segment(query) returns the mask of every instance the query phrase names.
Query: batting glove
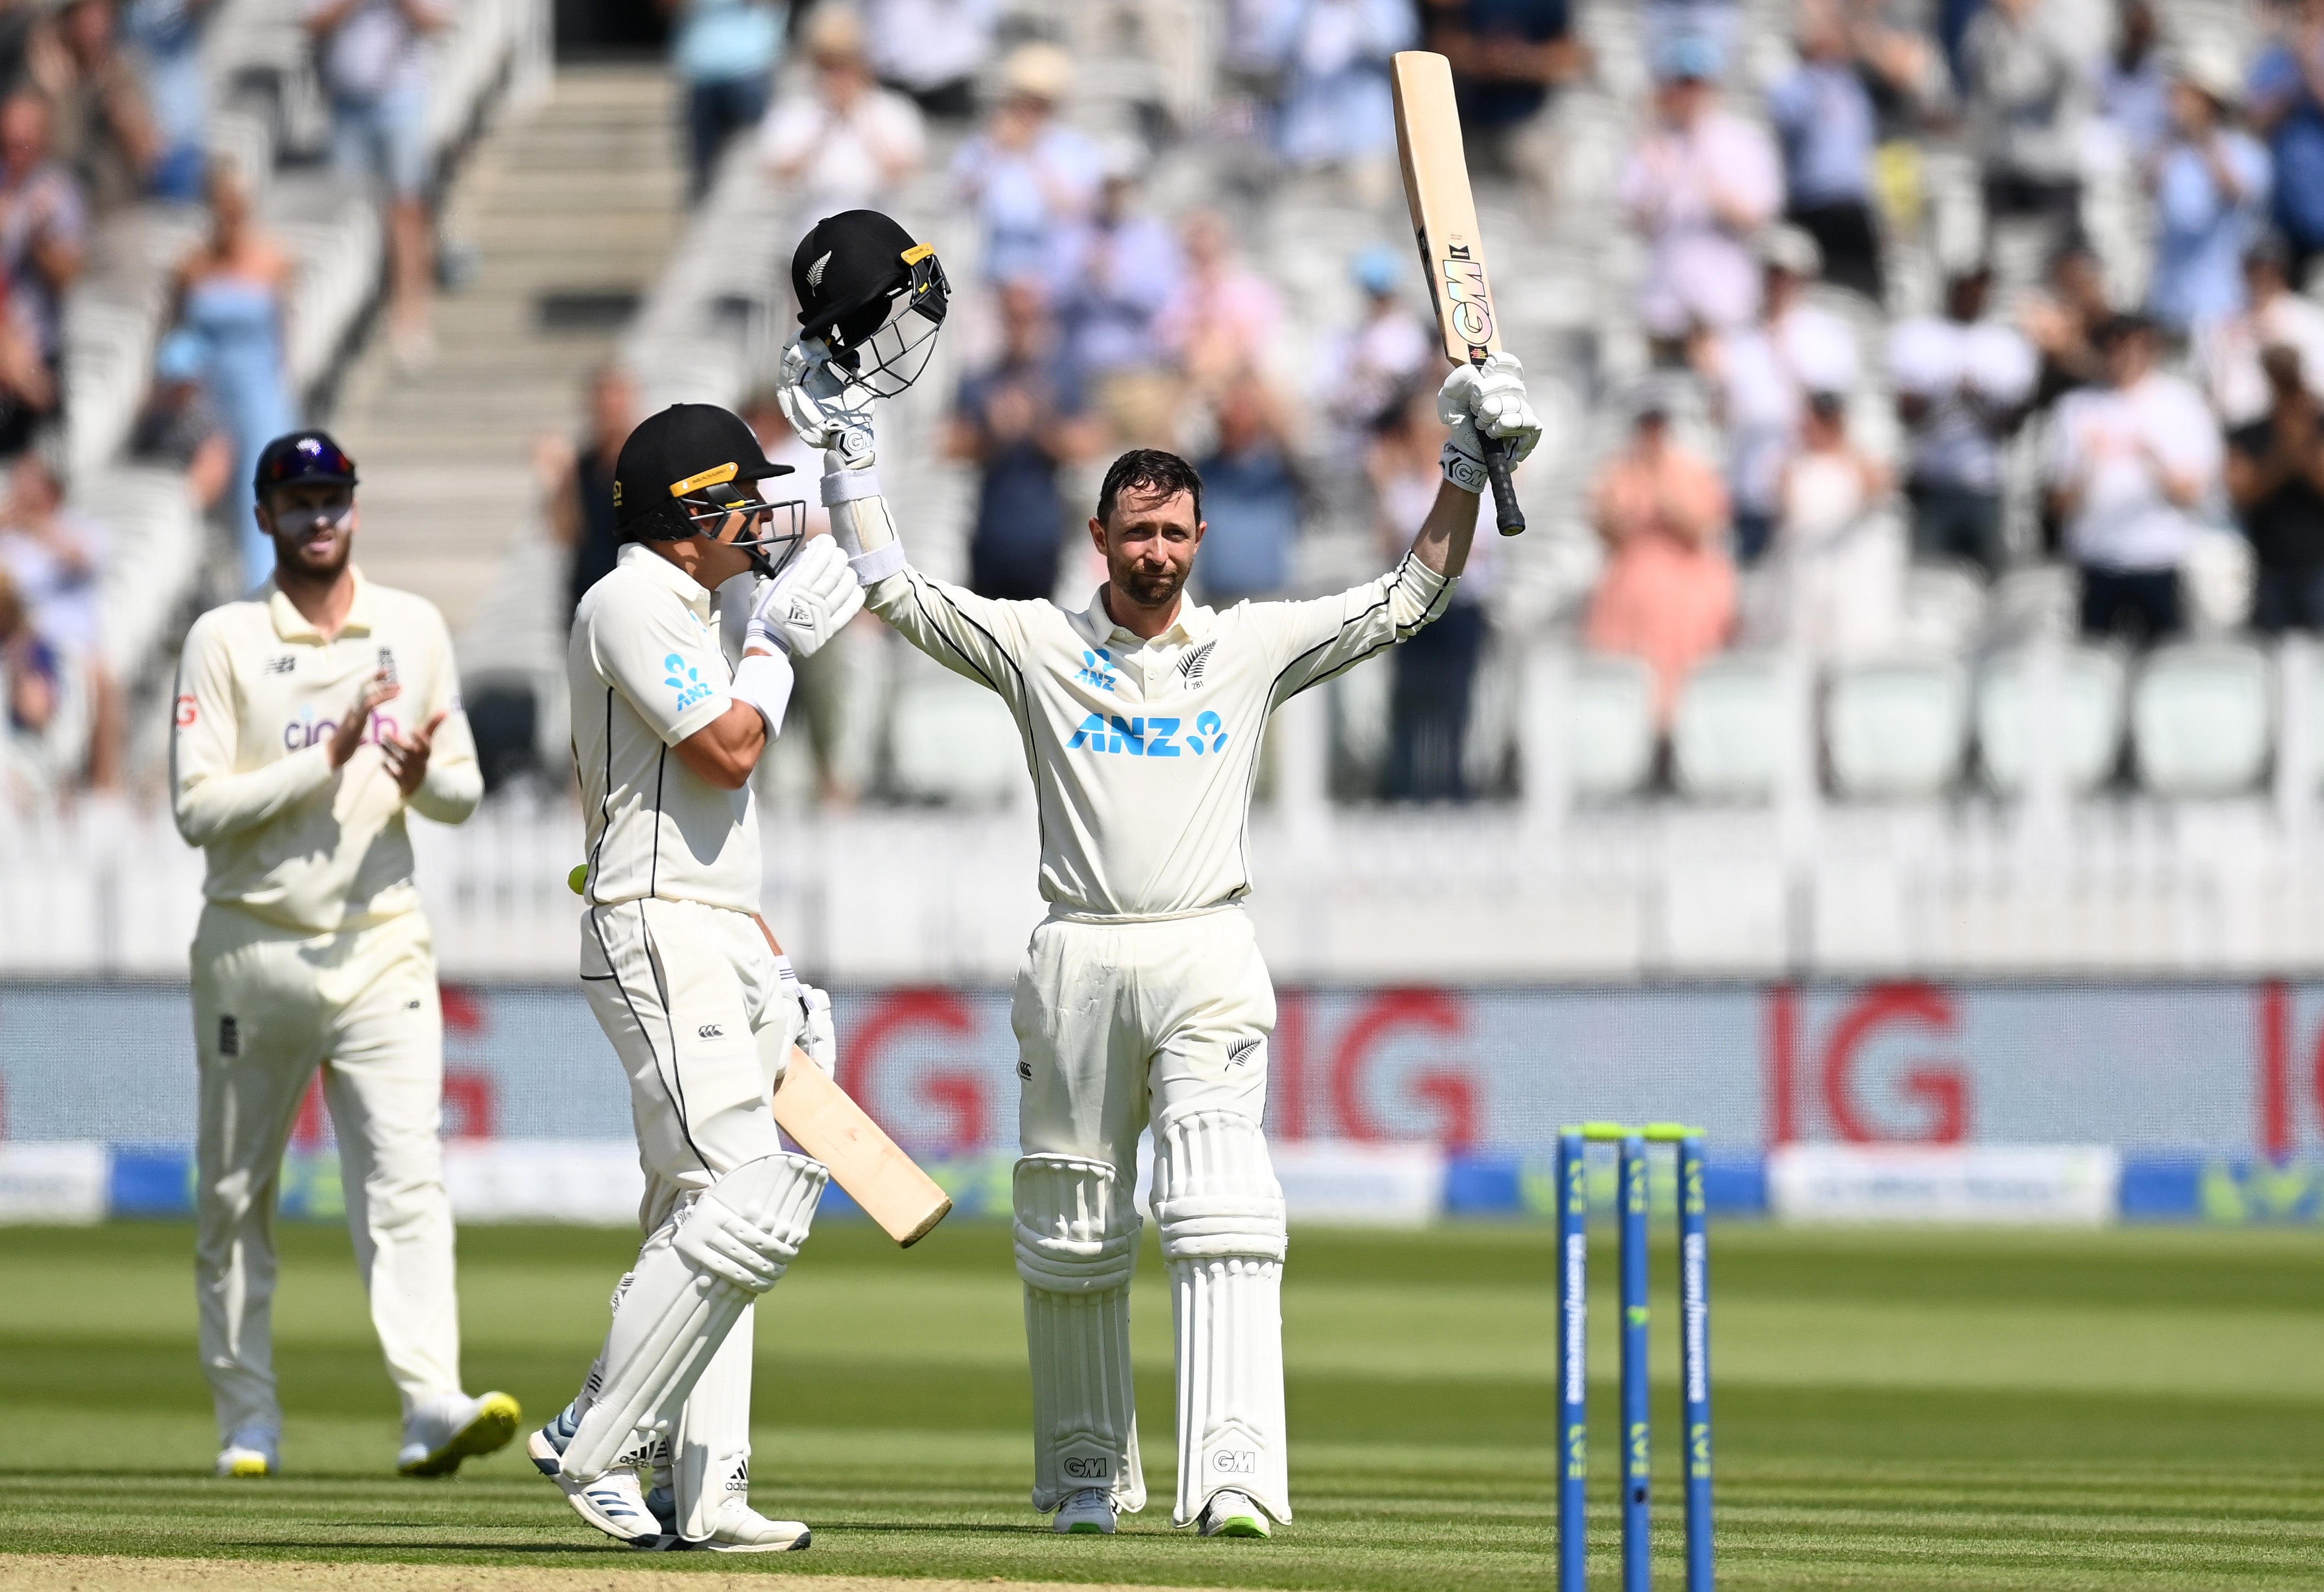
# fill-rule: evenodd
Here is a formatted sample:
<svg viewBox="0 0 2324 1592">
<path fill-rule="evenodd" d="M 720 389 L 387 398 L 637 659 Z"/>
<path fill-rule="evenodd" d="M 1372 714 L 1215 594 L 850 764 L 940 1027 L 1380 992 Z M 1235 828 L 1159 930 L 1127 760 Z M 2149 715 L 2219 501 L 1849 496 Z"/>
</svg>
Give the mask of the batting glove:
<svg viewBox="0 0 2324 1592">
<path fill-rule="evenodd" d="M 1437 402 L 1439 419 L 1452 430 L 1439 456 L 1445 477 L 1465 491 L 1481 492 L 1489 483 L 1480 434 L 1503 444 L 1512 467 L 1529 456 L 1540 440 L 1542 428 L 1527 400 L 1521 364 L 1515 354 L 1500 351 L 1489 355 L 1481 364 L 1457 365 L 1440 388 Z"/>
<path fill-rule="evenodd" d="M 672 1247 L 698 1270 L 711 1274 L 754 1293 L 767 1292 L 780 1277 L 784 1269 L 768 1253 L 776 1247 L 775 1238 L 729 1210 L 722 1221 L 681 1221 L 672 1239 Z"/>
<path fill-rule="evenodd" d="M 746 631 L 746 649 L 761 647 L 792 659 L 811 656 L 840 630 L 863 606 L 862 590 L 844 551 L 832 537 L 811 537 L 776 577 L 761 583 Z"/>
<path fill-rule="evenodd" d="M 828 1076 L 835 1077 L 836 1044 L 830 997 L 825 990 L 802 982 L 800 986 L 800 1001 L 804 1020 L 798 1045 L 815 1064 Z"/>
<path fill-rule="evenodd" d="M 850 471 L 868 470 L 876 461 L 872 410 L 874 393 L 830 363 L 828 346 L 819 338 L 794 339 L 781 357 L 778 403 L 797 434 L 807 446 L 837 455 L 841 467 Z"/>
</svg>

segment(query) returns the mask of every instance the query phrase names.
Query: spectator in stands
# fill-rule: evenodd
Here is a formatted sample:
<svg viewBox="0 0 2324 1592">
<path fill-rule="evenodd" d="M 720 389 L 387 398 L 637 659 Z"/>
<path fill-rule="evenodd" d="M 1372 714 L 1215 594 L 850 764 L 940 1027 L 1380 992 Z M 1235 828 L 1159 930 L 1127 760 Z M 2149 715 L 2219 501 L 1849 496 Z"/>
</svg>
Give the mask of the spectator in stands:
<svg viewBox="0 0 2324 1592">
<path fill-rule="evenodd" d="M 687 141 L 689 199 L 698 203 L 708 190 L 728 142 L 738 133 L 758 125 L 766 114 L 772 78 L 779 65 L 789 8 L 787 0 L 657 0 L 670 19 L 672 62 L 685 92 L 685 123 Z"/>
<path fill-rule="evenodd" d="M 535 469 L 544 489 L 543 513 L 552 539 L 567 552 L 566 602 L 559 616 L 559 632 L 588 589 L 615 567 L 621 546 L 613 493 L 614 471 L 620 450 L 637 421 L 639 402 L 635 382 L 624 368 L 610 362 L 593 370 L 586 382 L 584 430 L 572 443 L 555 437 L 543 437 L 535 446 Z"/>
<path fill-rule="evenodd" d="M 208 353 L 199 335 L 182 327 L 164 336 L 156 354 L 152 390 L 132 428 L 128 451 L 133 461 L 171 467 L 183 473 L 189 496 L 206 515 L 226 496 L 235 465 L 235 442 L 204 384 Z"/>
<path fill-rule="evenodd" d="M 1991 0 L 1969 23 L 1960 44 L 1966 120 L 1978 145 L 1987 211 L 1991 218 L 2034 218 L 2071 229 L 2079 214 L 2081 189 L 2081 153 L 2095 93 L 2085 51 L 2072 35 L 2073 12 L 2057 0 Z"/>
<path fill-rule="evenodd" d="M 1586 70 L 1589 53 L 1575 35 L 1570 0 L 1423 0 L 1425 46 L 1448 57 L 1453 73 L 1467 155 L 1472 166 L 1526 178 L 1543 193 L 1552 190 L 1555 143 L 1551 129 L 1554 95 Z"/>
<path fill-rule="evenodd" d="M 1707 36 L 1687 33 L 1672 41 L 1656 60 L 1655 120 L 1631 152 L 1619 181 L 1619 203 L 1648 241 L 1651 253 L 1640 289 L 1639 314 L 1665 363 L 1681 358 L 1685 339 L 1700 327 L 1721 331 L 1748 323 L 1758 308 L 1758 282 L 1748 240 L 1775 215 L 1783 201 L 1782 173 L 1775 148 L 1764 130 L 1715 104 L 1721 54 Z"/>
<path fill-rule="evenodd" d="M 5 685 L 7 726 L 14 732 L 37 738 L 47 731 L 57 716 L 63 690 L 62 662 L 54 649 L 32 626 L 23 603 L 7 572 L 0 568 L 0 685 Z"/>
<path fill-rule="evenodd" d="M 138 69 L 151 112 L 159 153 L 149 183 L 157 197 L 182 202 L 198 202 L 207 190 L 206 138 L 209 105 L 208 79 L 200 58 L 204 23 L 216 0 L 129 0 L 119 18 L 124 40 Z"/>
<path fill-rule="evenodd" d="M 1773 227 L 1759 240 L 1763 273 L 1760 317 L 1753 323 L 1698 340 L 1697 365 L 1714 386 L 1729 446 L 1729 482 L 1738 561 L 1754 564 L 1765 549 L 1776 518 L 1782 472 L 1797 437 L 1807 396 L 1813 391 L 1852 391 L 1859 374 L 1854 333 L 1840 317 L 1805 301 L 1805 291 L 1818 275 L 1819 259 L 1814 241 L 1797 228 Z"/>
<path fill-rule="evenodd" d="M 1247 371 L 1265 369 L 1283 325 L 1282 304 L 1272 284 L 1237 259 L 1230 229 L 1216 213 L 1200 211 L 1186 221 L 1184 235 L 1187 270 L 1179 288 L 1157 319 L 1157 335 L 1201 398 L 1213 401 Z"/>
<path fill-rule="evenodd" d="M 432 358 L 433 232 L 429 194 L 433 157 L 429 145 L 429 70 L 427 41 L 451 23 L 436 0 L 303 0 L 307 27 L 318 52 L 322 82 L 332 104 L 334 161 L 342 178 L 380 196 L 386 215 L 391 269 L 388 315 L 391 348 L 399 364 L 412 369 Z"/>
<path fill-rule="evenodd" d="M 1178 238 L 1168 224 L 1137 206 L 1134 162 L 1119 151 L 1111 155 L 1094 213 L 1070 234 L 1056 257 L 1049 289 L 1063 340 L 1062 354 L 1102 413 L 1119 446 L 1171 446 L 1174 442 L 1178 382 L 1157 332 L 1157 318 L 1183 284 L 1185 271 Z"/>
<path fill-rule="evenodd" d="M 1464 753 L 1479 666 L 1488 637 L 1486 602 L 1495 587 L 1498 538 L 1488 532 L 1472 543 L 1469 563 L 1439 619 L 1393 649 L 1388 750 L 1380 793 L 1388 800 L 1466 800 L 1473 794 L 1466 772 Z M 1434 501 L 1441 480 L 1440 452 L 1449 432 L 1437 413 L 1434 382 L 1423 379 L 1411 382 L 1403 399 L 1381 412 L 1368 464 L 1382 547 L 1393 557 L 1401 557 Z"/>
<path fill-rule="evenodd" d="M 2301 352 L 2286 345 L 2266 347 L 2260 361 L 2273 400 L 2265 415 L 2229 433 L 2225 469 L 2228 492 L 2255 552 L 2256 568 L 2252 623 L 2264 633 L 2324 630 L 2324 419 Z"/>
<path fill-rule="evenodd" d="M 210 181 L 212 230 L 180 263 L 174 281 L 171 322 L 202 339 L 209 392 L 235 437 L 236 457 L 227 504 L 228 523 L 241 550 L 245 589 L 254 588 L 271 575 L 274 564 L 274 540 L 256 523 L 254 478 L 258 457 L 267 442 L 294 428 L 300 417 L 285 355 L 283 317 L 293 266 L 285 250 L 254 224 L 246 189 L 235 168 L 222 161 L 213 165 Z"/>
<path fill-rule="evenodd" d="M 980 477 L 969 550 L 969 587 L 980 595 L 1007 600 L 1048 599 L 1056 591 L 1066 519 L 1057 478 L 1061 466 L 1085 457 L 1102 443 L 1102 427 L 1087 414 L 1077 375 L 1059 355 L 1056 331 L 1038 281 L 1029 278 L 1002 284 L 999 296 L 1004 345 L 998 363 L 964 381 L 950 427 L 948 452 L 976 465 Z"/>
<path fill-rule="evenodd" d="M 2172 130 L 2171 78 L 2165 66 L 2155 15 L 2149 0 L 2123 0 L 2117 8 L 2116 42 L 2098 68 L 2097 105 L 2099 117 L 2121 155 L 2135 166 L 2144 166 L 2158 151 Z"/>
<path fill-rule="evenodd" d="M 2085 242 L 2075 241 L 2060 249 L 2049 262 L 2047 290 L 2032 298 L 2021 309 L 2019 325 L 2042 358 L 2034 407 L 2046 410 L 2068 391 L 2104 380 L 2103 362 L 2097 346 L 2097 331 L 2115 316 L 2097 255 Z"/>
<path fill-rule="evenodd" d="M 1736 570 L 1722 545 L 1729 502 L 1717 471 L 1671 439 L 1666 400 L 1654 392 L 1639 409 L 1630 445 L 1604 465 L 1592 489 L 1592 515 L 1609 560 L 1591 603 L 1585 634 L 1590 647 L 1640 657 L 1653 667 L 1656 680 L 1658 721 L 1667 725 L 1680 686 L 1698 661 L 1725 646 L 1736 620 Z"/>
<path fill-rule="evenodd" d="M 2066 548 L 2081 573 L 2080 629 L 2091 637 L 2122 633 L 2146 642 L 2171 635 L 2183 625 L 2178 572 L 2197 535 L 2196 510 L 2220 476 L 2221 444 L 2216 423 L 2191 384 L 2156 371 L 2157 337 L 2151 321 L 2126 314 L 2107 323 L 2098 339 L 2107 384 L 2070 393 L 2061 400 L 2051 434 L 2045 476 L 2064 527 Z"/>
<path fill-rule="evenodd" d="M 910 96 L 926 115 L 950 122 L 966 122 L 975 113 L 974 78 L 990 55 L 1000 7 L 999 0 L 866 0 L 866 23 L 873 66 L 882 82 Z"/>
<path fill-rule="evenodd" d="M 1216 608 L 1286 595 L 1292 584 L 1294 549 L 1301 529 L 1304 488 L 1288 447 L 1286 425 L 1278 401 L 1258 375 L 1246 370 L 1228 385 L 1216 404 L 1216 445 L 1197 465 L 1203 485 L 1203 513 L 1207 524 L 1195 579 L 1204 602 Z"/>
<path fill-rule="evenodd" d="M 1963 558 L 1978 564 L 1988 578 L 1999 575 L 2005 562 L 2002 446 L 2018 426 L 2034 394 L 2039 363 L 2032 345 L 2012 327 L 1986 319 L 1991 271 L 1981 265 L 1948 281 L 1945 316 L 1908 319 L 1892 329 L 1888 347 L 1889 372 L 1907 442 L 1906 496 L 1910 504 L 1912 550 L 1921 558 Z"/>
<path fill-rule="evenodd" d="M 2276 177 L 2273 188 L 2274 218 L 2291 250 L 2289 276 L 2296 290 L 2306 283 L 2311 261 L 2324 249 L 2324 0 L 2301 0 L 2278 36 L 2255 61 L 2249 81 L 2249 112 L 2254 127 L 2268 141 Z"/>
<path fill-rule="evenodd" d="M 125 730 L 120 688 L 101 648 L 99 584 L 109 547 L 107 529 L 100 523 L 64 506 L 62 486 L 52 467 L 36 452 L 19 459 L 9 476 L 9 498 L 0 516 L 0 564 L 23 600 L 32 629 L 57 658 L 60 673 L 73 674 L 86 684 L 91 721 L 87 774 L 91 789 L 110 790 L 119 787 Z"/>
<path fill-rule="evenodd" d="M 34 69 L 53 106 L 53 145 L 58 160 L 73 172 L 93 210 L 103 215 L 133 202 L 145 192 L 163 151 L 141 78 L 117 40 L 113 0 L 70 0 L 56 19 L 55 50 Z"/>
<path fill-rule="evenodd" d="M 1004 97 L 983 130 L 962 146 L 951 170 L 955 185 L 973 205 L 984 229 L 983 271 L 988 281 L 998 283 L 1047 273 L 1065 236 L 1092 208 L 1102 179 L 1103 159 L 1091 138 L 1057 120 L 1055 110 L 1074 79 L 1073 60 L 1053 44 L 1033 43 L 1018 46 L 1004 63 Z"/>
<path fill-rule="evenodd" d="M 901 185 L 919 168 L 925 153 L 925 131 L 918 108 L 905 95 L 879 87 L 866 60 L 862 24 L 851 11 L 818 8 L 807 22 L 805 41 L 813 69 L 812 92 L 787 96 L 770 111 L 759 129 L 759 152 L 772 178 L 789 188 L 802 216 L 786 242 L 793 241 L 822 216 L 853 208 L 894 209 Z"/>
<path fill-rule="evenodd" d="M 1417 43 L 1416 21 L 1409 0 L 1301 0 L 1279 10 L 1285 24 L 1283 97 L 1276 132 L 1278 150 L 1286 163 L 1296 168 L 1335 167 L 1351 173 L 1359 195 L 1385 195 L 1396 146 L 1393 107 L 1388 85 L 1389 57 Z"/>
<path fill-rule="evenodd" d="M 1798 38 L 1800 63 L 1768 92 L 1768 107 L 1772 122 L 1783 143 L 1788 219 L 1815 240 L 1821 251 L 1825 279 L 1879 301 L 1883 294 L 1880 256 L 1871 204 L 1876 122 L 1872 98 L 1851 52 L 1851 41 L 1839 13 L 1828 0 L 1802 6 Z"/>
<path fill-rule="evenodd" d="M 2156 157 L 2152 177 L 2158 226 L 2150 310 L 2159 324 L 2181 338 L 2203 323 L 2236 313 L 2244 308 L 2243 255 L 2264 224 L 2272 172 L 2265 148 L 2246 133 L 2224 123 L 2240 101 L 2242 79 L 2232 57 L 2210 43 L 2198 43 L 2178 68 L 2172 88 L 2172 131 Z"/>
<path fill-rule="evenodd" d="M 1410 389 L 1441 355 L 1439 336 L 1433 323 L 1424 323 L 1400 293 L 1413 273 L 1409 256 L 1383 244 L 1362 250 L 1352 262 L 1352 275 L 1365 299 L 1358 321 L 1333 336 L 1322 363 L 1315 397 L 1335 431 L 1330 450 L 1350 464 L 1363 456 L 1384 425 L 1400 425 Z"/>
<path fill-rule="evenodd" d="M 1889 498 L 1893 483 L 1887 468 L 1852 441 L 1848 433 L 1845 399 L 1836 392 L 1810 394 L 1802 417 L 1800 440 L 1784 467 L 1774 562 L 1784 640 L 1811 658 L 1850 660 L 1877 657 L 1895 648 L 1901 634 L 1904 558 L 1892 518 L 1874 513 Z"/>
<path fill-rule="evenodd" d="M 2274 404 L 2271 384 L 2261 365 L 2264 350 L 2279 345 L 2296 352 L 2306 380 L 2324 396 L 2324 307 L 2292 290 L 2286 275 L 2290 255 L 2280 236 L 2264 235 L 2246 252 L 2244 260 L 2245 307 L 2240 312 L 2198 326 L 2193 346 L 2193 371 L 2217 414 L 2232 428 L 2264 417 Z"/>
<path fill-rule="evenodd" d="M 0 105 L 0 274 L 5 276 L 7 311 L 14 328 L 37 354 L 47 377 L 50 398 L 42 414 L 53 413 L 61 375 L 63 299 L 85 265 L 87 211 L 73 178 L 50 158 L 50 114 L 45 101 L 34 93 L 18 92 Z M 32 395 L 19 389 L 19 395 L 29 402 Z"/>
</svg>

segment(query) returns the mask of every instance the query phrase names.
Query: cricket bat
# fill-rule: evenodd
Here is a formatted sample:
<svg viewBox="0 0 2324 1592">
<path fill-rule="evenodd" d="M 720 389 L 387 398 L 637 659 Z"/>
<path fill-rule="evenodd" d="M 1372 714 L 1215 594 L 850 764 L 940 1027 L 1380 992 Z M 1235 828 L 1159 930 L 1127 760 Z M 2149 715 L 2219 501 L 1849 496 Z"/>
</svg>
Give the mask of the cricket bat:
<svg viewBox="0 0 2324 1592">
<path fill-rule="evenodd" d="M 909 1247 L 934 1229 L 952 1209 L 952 1200 L 800 1047 L 794 1046 L 782 1081 L 772 1099 L 772 1114 L 779 1127 L 807 1155 L 823 1164 L 845 1192 L 902 1247 Z M 770 949 L 779 957 L 781 949 L 764 919 L 753 915 Z"/>
<path fill-rule="evenodd" d="M 1392 56 L 1393 93 L 1399 155 L 1409 212 L 1449 362 L 1480 363 L 1500 347 L 1499 330 L 1486 270 L 1448 60 L 1432 51 L 1402 51 Z M 1500 535 L 1514 536 L 1526 524 L 1514 491 L 1505 444 L 1480 437 Z"/>
</svg>

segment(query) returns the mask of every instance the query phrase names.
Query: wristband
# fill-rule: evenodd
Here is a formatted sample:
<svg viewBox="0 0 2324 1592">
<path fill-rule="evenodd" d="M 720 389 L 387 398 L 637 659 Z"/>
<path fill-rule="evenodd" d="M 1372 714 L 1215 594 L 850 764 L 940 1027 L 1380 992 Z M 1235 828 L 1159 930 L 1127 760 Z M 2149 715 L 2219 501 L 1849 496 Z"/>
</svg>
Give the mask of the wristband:
<svg viewBox="0 0 2324 1592">
<path fill-rule="evenodd" d="M 761 645 L 780 658 L 788 658 L 793 650 L 789 638 L 778 627 L 762 618 L 753 617 L 746 625 L 745 649 Z"/>
<path fill-rule="evenodd" d="M 1440 456 L 1440 464 L 1446 479 L 1458 488 L 1474 493 L 1481 493 L 1488 483 L 1487 472 L 1481 460 L 1471 456 L 1449 439 L 1443 444 Z"/>
<path fill-rule="evenodd" d="M 820 487 L 821 502 L 826 508 L 863 498 L 882 495 L 874 468 L 867 467 L 860 470 L 827 469 L 821 478 Z"/>
<path fill-rule="evenodd" d="M 788 659 L 779 654 L 748 653 L 734 670 L 733 695 L 758 711 L 764 721 L 769 741 L 778 737 L 795 677 Z"/>
<path fill-rule="evenodd" d="M 775 961 L 779 993 L 795 1001 L 802 999 L 801 985 L 790 959 L 785 954 L 778 954 Z"/>
</svg>

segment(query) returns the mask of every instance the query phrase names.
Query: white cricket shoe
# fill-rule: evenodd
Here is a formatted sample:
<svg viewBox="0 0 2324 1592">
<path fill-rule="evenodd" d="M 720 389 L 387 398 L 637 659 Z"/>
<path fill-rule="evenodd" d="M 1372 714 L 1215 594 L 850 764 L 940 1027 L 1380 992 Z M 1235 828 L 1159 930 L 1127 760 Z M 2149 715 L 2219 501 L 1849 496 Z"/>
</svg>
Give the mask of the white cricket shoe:
<svg viewBox="0 0 2324 1592">
<path fill-rule="evenodd" d="M 1086 1486 L 1073 1493 L 1061 1505 L 1052 1521 L 1052 1532 L 1062 1534 L 1116 1534 L 1118 1523 L 1118 1509 L 1113 1496 L 1108 1489 Z"/>
<path fill-rule="evenodd" d="M 576 1514 L 595 1528 L 629 1546 L 653 1550 L 665 1544 L 663 1529 L 647 1505 L 635 1470 L 620 1467 L 586 1484 L 562 1472 L 560 1449 L 546 1428 L 530 1435 L 526 1452 L 537 1469 L 557 1484 Z"/>
<path fill-rule="evenodd" d="M 398 1472 L 405 1477 L 429 1477 L 450 1474 L 466 1459 L 494 1452 L 512 1439 L 521 1418 L 518 1402 L 505 1393 L 493 1392 L 475 1397 L 456 1394 L 441 1395 L 419 1406 L 406 1422 L 403 1444 L 398 1454 Z"/>
<path fill-rule="evenodd" d="M 677 1535 L 674 1505 L 661 1545 L 671 1551 L 763 1552 L 804 1551 L 811 1545 L 811 1528 L 800 1522 L 770 1520 L 758 1514 L 740 1496 L 730 1496 L 721 1504 L 713 1517 L 710 1536 L 696 1541 Z"/>
<path fill-rule="evenodd" d="M 234 1431 L 216 1459 L 216 1475 L 221 1477 L 263 1478 L 279 1472 L 279 1436 L 273 1430 L 251 1424 Z"/>
<path fill-rule="evenodd" d="M 1242 1492 L 1223 1490 L 1213 1495 L 1199 1518 L 1200 1534 L 1205 1537 L 1268 1538 L 1272 1531 L 1267 1517 Z"/>
</svg>

